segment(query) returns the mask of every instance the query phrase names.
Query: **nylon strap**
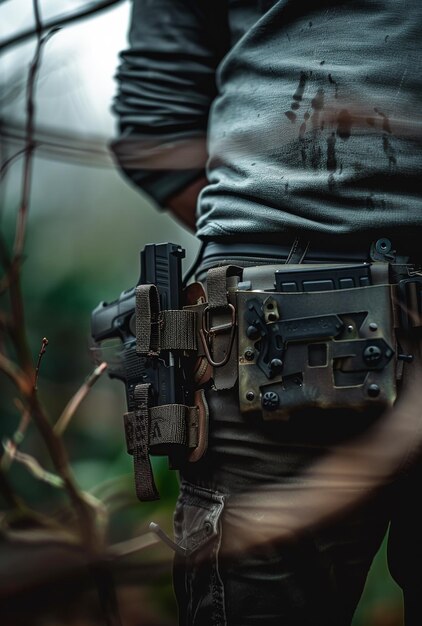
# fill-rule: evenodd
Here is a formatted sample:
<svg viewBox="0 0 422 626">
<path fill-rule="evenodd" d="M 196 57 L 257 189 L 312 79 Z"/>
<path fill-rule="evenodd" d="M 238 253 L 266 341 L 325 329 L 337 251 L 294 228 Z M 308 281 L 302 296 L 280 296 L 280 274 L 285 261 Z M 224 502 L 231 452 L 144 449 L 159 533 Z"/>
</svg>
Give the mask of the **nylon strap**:
<svg viewBox="0 0 422 626">
<path fill-rule="evenodd" d="M 228 306 L 227 287 L 227 279 L 229 276 L 238 275 L 240 276 L 242 272 L 242 268 L 235 266 L 230 265 L 226 266 L 218 267 L 210 269 L 207 273 L 207 283 L 208 305 L 210 310 L 221 308 L 225 308 Z"/>
<path fill-rule="evenodd" d="M 231 265 L 213 268 L 207 272 L 207 283 L 208 305 L 211 321 L 211 326 L 220 326 L 226 324 L 230 320 L 229 297 L 228 288 L 236 286 L 237 277 L 242 275 L 243 269 L 237 266 Z M 227 363 L 221 367 L 214 367 L 213 375 L 214 387 L 218 390 L 231 389 L 235 384 L 237 377 L 237 351 L 231 348 L 229 341 L 229 333 L 235 330 L 228 327 L 226 331 L 214 333 L 210 336 L 212 351 L 215 361 L 219 362 L 227 356 L 228 350 L 230 350 L 229 359 Z"/>
<path fill-rule="evenodd" d="M 164 310 L 161 315 L 162 322 L 161 333 L 161 349 L 166 350 L 178 350 L 197 351 L 196 323 L 197 315 L 194 311 L 188 310 Z"/>
<path fill-rule="evenodd" d="M 197 315 L 193 311 L 185 310 L 167 310 L 160 312 L 159 294 L 155 285 L 141 285 L 136 288 L 136 353 L 146 356 L 158 356 L 161 350 L 182 350 L 197 351 L 196 321 Z"/>
<path fill-rule="evenodd" d="M 150 384 L 140 384 L 135 387 L 135 399 L 137 410 L 124 414 L 124 418 L 127 452 L 133 456 L 136 493 L 140 501 L 149 501 L 159 499 L 159 495 L 155 483 L 149 455 L 154 454 L 164 455 L 170 452 L 169 446 L 175 445 L 186 446 L 190 451 L 198 447 L 199 417 L 199 406 L 189 406 L 177 404 L 149 407 L 149 398 Z"/>
<path fill-rule="evenodd" d="M 136 352 L 145 356 L 158 356 L 160 349 L 160 304 L 158 291 L 156 285 L 138 285 L 135 291 L 136 325 Z"/>
<path fill-rule="evenodd" d="M 154 453 L 154 449 L 164 445 L 175 444 L 184 445 L 190 448 L 196 448 L 198 441 L 198 411 L 197 407 L 189 407 L 185 405 L 177 404 L 156 406 L 150 409 L 150 449 Z"/>
<path fill-rule="evenodd" d="M 139 500 L 146 501 L 159 499 L 159 495 L 155 483 L 149 456 L 149 400 L 150 384 L 140 384 L 135 387 L 134 393 L 136 410 L 124 415 L 125 429 L 128 452 L 133 455 L 136 494 Z"/>
</svg>

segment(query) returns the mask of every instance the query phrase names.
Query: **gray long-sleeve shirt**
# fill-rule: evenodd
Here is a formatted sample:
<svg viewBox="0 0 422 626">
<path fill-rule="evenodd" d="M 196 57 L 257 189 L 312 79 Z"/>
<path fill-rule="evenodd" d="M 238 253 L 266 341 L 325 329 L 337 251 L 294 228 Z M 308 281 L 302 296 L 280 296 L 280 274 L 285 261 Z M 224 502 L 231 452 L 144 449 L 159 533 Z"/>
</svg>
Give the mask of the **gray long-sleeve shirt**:
<svg viewBox="0 0 422 626">
<path fill-rule="evenodd" d="M 161 203 L 200 174 L 205 163 L 209 183 L 202 192 L 198 202 L 198 236 L 202 238 L 273 238 L 276 233 L 328 235 L 416 232 L 422 224 L 421 195 L 422 3 L 418 0 L 320 0 L 316 2 L 288 0 L 134 0 L 129 52 L 124 52 L 118 75 L 119 91 L 114 108 L 120 119 L 121 138 L 116 144 L 116 153 L 128 175 Z"/>
</svg>

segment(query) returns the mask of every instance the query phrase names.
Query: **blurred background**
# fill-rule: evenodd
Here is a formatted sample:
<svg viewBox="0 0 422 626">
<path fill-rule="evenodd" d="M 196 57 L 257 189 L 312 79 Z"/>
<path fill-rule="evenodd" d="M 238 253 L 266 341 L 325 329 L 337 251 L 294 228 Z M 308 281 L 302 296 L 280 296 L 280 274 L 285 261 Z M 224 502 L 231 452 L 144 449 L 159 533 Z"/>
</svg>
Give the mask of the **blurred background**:
<svg viewBox="0 0 422 626">
<path fill-rule="evenodd" d="M 26 319 L 32 352 L 36 360 L 43 336 L 50 341 L 40 369 L 39 394 L 53 422 L 94 366 L 89 347 L 90 312 L 101 300 L 110 301 L 136 283 L 139 273 L 139 252 L 146 243 L 172 241 L 186 248 L 185 271 L 193 263 L 199 243 L 171 217 L 123 179 L 115 167 L 106 147 L 116 126 L 110 109 L 116 85 L 113 78 L 120 50 L 125 47 L 131 2 L 117 2 L 110 8 L 63 27 L 45 46 L 36 88 L 36 140 L 39 144 L 35 155 L 26 248 L 22 277 Z M 102 376 L 78 410 L 64 436 L 73 471 L 81 488 L 108 502 L 110 514 L 109 543 L 114 544 L 146 532 L 150 520 L 157 522 L 171 535 L 172 511 L 177 494 L 177 476 L 168 471 L 165 459 L 153 459 L 162 499 L 157 503 L 138 505 L 134 495 L 131 458 L 126 454 L 122 421 L 125 404 L 123 384 Z M 0 624 L 102 624 L 96 600 L 82 579 L 79 585 L 59 585 L 52 593 L 51 580 L 47 593 L 40 583 L 36 550 L 18 545 L 12 550 L 0 542 L 0 589 L 8 619 Z M 25 83 L 36 44 L 33 37 L 12 46 L 3 44 L 35 24 L 31 3 L 26 0 L 0 0 L 0 73 L 1 163 L 23 148 L 25 118 Z M 124 559 L 115 572 L 122 624 L 130 626 L 176 624 L 176 610 L 171 589 L 171 551 L 160 543 Z M 363 597 L 354 621 L 354 626 L 400 626 L 402 622 L 401 593 L 388 574 L 384 545 L 372 568 Z M 59 489 L 35 479 L 26 468 L 14 462 L 7 475 L 15 491 L 35 509 L 51 513 L 60 510 L 63 499 Z M 2 180 L 0 195 L 1 233 L 11 247 L 22 185 L 22 159 L 14 162 Z M 12 438 L 19 420 L 12 386 L 1 373 L 1 439 Z M 41 0 L 41 18 L 46 21 L 83 8 L 85 3 L 74 0 Z M 21 448 L 49 467 L 48 456 L 35 429 L 30 427 Z M 54 572 L 55 558 L 49 559 L 45 548 L 42 563 L 49 563 Z M 25 581 L 14 594 L 14 576 Z M 7 307 L 5 295 L 0 303 Z"/>
</svg>

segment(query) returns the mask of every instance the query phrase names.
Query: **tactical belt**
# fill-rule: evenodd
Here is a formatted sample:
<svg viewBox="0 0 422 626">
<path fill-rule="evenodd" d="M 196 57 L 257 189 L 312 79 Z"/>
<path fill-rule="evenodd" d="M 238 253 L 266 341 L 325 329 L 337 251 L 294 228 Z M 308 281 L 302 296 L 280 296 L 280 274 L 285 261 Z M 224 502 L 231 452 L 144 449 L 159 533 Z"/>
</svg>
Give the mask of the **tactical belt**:
<svg viewBox="0 0 422 626">
<path fill-rule="evenodd" d="M 164 367 L 160 360 L 164 353 L 177 354 L 184 374 L 193 391 L 187 404 L 154 405 L 148 384 L 139 383 L 134 390 L 135 410 L 125 415 L 127 446 L 133 456 L 138 498 L 146 500 L 158 497 L 148 456 L 168 454 L 172 468 L 200 460 L 207 447 L 208 415 L 204 389 L 232 389 L 238 382 L 240 410 L 246 414 L 261 414 L 264 420 L 285 420 L 298 410 L 312 408 L 351 408 L 362 411 L 374 406 L 387 407 L 395 403 L 398 381 L 402 376 L 404 363 L 412 361 L 412 355 L 401 353 L 400 334 L 422 326 L 422 274 L 411 265 L 391 265 L 385 262 L 351 264 L 269 265 L 242 268 L 230 265 L 211 269 L 207 274 L 207 295 L 197 282 L 186 289 L 196 295 L 179 311 L 161 311 L 157 290 L 154 285 L 142 285 L 136 288 L 136 326 L 137 352 L 141 358 L 153 360 L 157 368 Z"/>
</svg>

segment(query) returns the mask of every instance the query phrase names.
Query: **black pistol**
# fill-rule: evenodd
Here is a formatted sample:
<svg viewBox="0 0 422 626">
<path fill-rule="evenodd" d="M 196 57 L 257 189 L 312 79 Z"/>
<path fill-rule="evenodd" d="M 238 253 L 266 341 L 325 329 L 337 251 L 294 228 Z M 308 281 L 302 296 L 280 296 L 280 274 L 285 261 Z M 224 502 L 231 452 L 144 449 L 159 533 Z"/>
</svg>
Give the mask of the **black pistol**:
<svg viewBox="0 0 422 626">
<path fill-rule="evenodd" d="M 186 381 L 180 361 L 182 357 L 180 353 L 163 349 L 158 356 L 140 356 L 137 351 L 136 324 L 136 287 L 140 285 L 156 285 L 159 297 L 159 306 L 161 311 L 182 309 L 182 260 L 185 255 L 185 250 L 176 244 L 163 243 L 161 244 L 149 244 L 141 251 L 140 260 L 141 268 L 139 281 L 135 287 L 122 292 L 117 300 L 109 303 L 102 302 L 93 310 L 91 320 L 91 333 L 97 360 L 107 360 L 109 376 L 123 381 L 125 385 L 128 415 L 136 413 L 137 407 L 136 390 L 141 385 L 148 386 L 149 392 L 148 406 L 183 405 L 192 398 L 192 381 Z M 170 454 L 167 449 L 162 453 L 169 455 L 171 469 L 179 467 L 186 449 L 173 445 Z M 128 449 L 133 455 L 133 445 L 129 442 L 130 437 L 140 437 L 136 430 L 138 422 L 134 422 L 133 432 L 129 437 L 127 428 Z"/>
</svg>

